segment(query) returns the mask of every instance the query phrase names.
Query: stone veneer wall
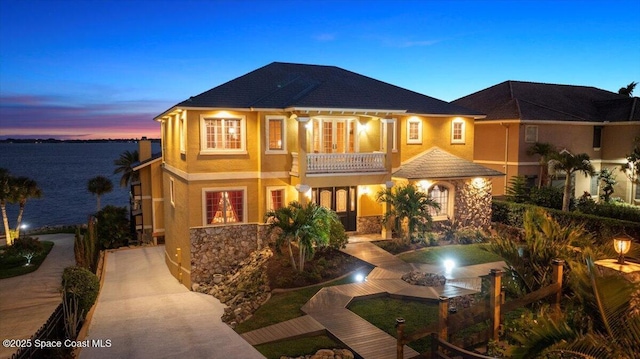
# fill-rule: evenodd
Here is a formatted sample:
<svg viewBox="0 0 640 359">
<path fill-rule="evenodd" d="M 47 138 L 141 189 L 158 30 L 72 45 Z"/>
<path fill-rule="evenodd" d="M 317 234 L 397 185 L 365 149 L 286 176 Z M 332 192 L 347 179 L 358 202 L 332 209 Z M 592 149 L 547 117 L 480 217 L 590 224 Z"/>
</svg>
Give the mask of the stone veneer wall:
<svg viewBox="0 0 640 359">
<path fill-rule="evenodd" d="M 485 179 L 484 185 L 477 189 L 471 179 L 466 180 L 461 180 L 451 181 L 455 187 L 455 194 L 454 217 L 459 221 L 462 226 L 480 229 L 489 229 L 491 221 L 492 184 L 490 180 Z"/>
<path fill-rule="evenodd" d="M 356 231 L 359 234 L 380 234 L 382 229 L 381 220 L 382 216 L 357 216 Z"/>
<path fill-rule="evenodd" d="M 243 224 L 194 228 L 190 230 L 191 254 L 191 283 L 208 283 L 212 282 L 214 274 L 226 274 L 237 267 L 239 263 L 246 259 L 255 251 L 262 249 L 266 244 L 266 225 L 255 224 Z"/>
</svg>

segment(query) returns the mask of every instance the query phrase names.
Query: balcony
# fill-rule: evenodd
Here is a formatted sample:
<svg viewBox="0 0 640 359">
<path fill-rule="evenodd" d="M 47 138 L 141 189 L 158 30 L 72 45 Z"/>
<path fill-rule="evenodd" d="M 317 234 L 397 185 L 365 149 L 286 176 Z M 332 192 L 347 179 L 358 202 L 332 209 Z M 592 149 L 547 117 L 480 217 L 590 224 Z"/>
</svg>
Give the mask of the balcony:
<svg viewBox="0 0 640 359">
<path fill-rule="evenodd" d="M 387 172 L 385 165 L 385 153 L 373 152 L 375 153 L 310 153 L 306 155 L 306 161 L 307 167 L 306 174 L 354 173 L 376 173 Z M 298 153 L 292 152 L 292 166 L 290 174 L 295 176 L 299 176 L 299 158 Z"/>
</svg>

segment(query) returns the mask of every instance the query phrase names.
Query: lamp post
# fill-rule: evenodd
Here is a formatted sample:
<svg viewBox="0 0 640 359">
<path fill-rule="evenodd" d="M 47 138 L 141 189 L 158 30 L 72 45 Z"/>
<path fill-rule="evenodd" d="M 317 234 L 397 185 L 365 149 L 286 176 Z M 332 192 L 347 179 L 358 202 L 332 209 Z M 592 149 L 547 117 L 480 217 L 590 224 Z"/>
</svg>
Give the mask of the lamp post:
<svg viewBox="0 0 640 359">
<path fill-rule="evenodd" d="M 619 235 L 614 238 L 614 247 L 616 251 L 619 255 L 618 260 L 618 264 L 625 264 L 624 259 L 624 255 L 629 252 L 631 246 L 631 242 L 632 238 L 625 234 L 626 235 Z"/>
</svg>

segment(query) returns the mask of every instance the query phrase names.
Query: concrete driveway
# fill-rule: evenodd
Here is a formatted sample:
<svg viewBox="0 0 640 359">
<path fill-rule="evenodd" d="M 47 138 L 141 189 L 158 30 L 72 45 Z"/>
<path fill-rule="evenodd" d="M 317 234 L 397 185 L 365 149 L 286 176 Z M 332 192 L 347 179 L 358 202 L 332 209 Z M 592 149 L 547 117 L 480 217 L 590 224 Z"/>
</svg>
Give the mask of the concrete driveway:
<svg viewBox="0 0 640 359">
<path fill-rule="evenodd" d="M 42 326 L 61 302 L 61 296 L 60 292 L 62 271 L 65 267 L 75 265 L 75 260 L 73 250 L 74 234 L 52 234 L 50 235 L 34 235 L 42 241 L 50 241 L 54 242 L 53 248 L 37 271 L 24 275 L 0 280 L 0 339 L 28 339 Z M 3 345 L 0 349 L 0 357 L 5 358 L 16 352 L 18 348 L 5 348 Z"/>
<path fill-rule="evenodd" d="M 81 350 L 80 359 L 107 358 L 265 358 L 220 319 L 225 306 L 213 297 L 190 291 L 180 284 L 169 272 L 164 261 L 164 246 L 122 250 L 107 253 L 104 282 L 89 330 L 87 340 L 102 339 L 104 344 L 110 339 L 110 347 L 90 347 Z"/>
</svg>

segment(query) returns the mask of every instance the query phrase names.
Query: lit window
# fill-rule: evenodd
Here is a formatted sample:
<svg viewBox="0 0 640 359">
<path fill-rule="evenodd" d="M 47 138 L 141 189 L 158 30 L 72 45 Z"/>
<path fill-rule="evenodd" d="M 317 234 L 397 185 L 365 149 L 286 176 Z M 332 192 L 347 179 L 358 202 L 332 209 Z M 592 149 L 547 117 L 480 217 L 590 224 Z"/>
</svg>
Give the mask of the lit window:
<svg viewBox="0 0 640 359">
<path fill-rule="evenodd" d="M 276 210 L 284 207 L 286 202 L 285 197 L 285 187 L 267 187 L 267 210 Z"/>
<path fill-rule="evenodd" d="M 449 191 L 446 187 L 442 186 L 434 185 L 429 192 L 430 198 L 440 205 L 440 209 L 430 209 L 429 213 L 433 217 L 443 216 L 447 216 L 449 211 Z"/>
<path fill-rule="evenodd" d="M 416 118 L 412 118 L 407 121 L 407 144 L 422 144 L 422 121 Z"/>
<path fill-rule="evenodd" d="M 286 153 L 285 142 L 286 137 L 285 116 L 266 116 L 266 138 L 267 146 L 266 153 Z"/>
<path fill-rule="evenodd" d="M 455 120 L 452 122 L 451 135 L 451 143 L 465 144 L 465 123 L 463 120 L 457 119 L 459 120 Z"/>
<path fill-rule="evenodd" d="M 386 151 L 386 133 L 387 123 L 385 123 L 385 120 L 381 120 L 381 132 L 380 130 L 381 135 L 380 137 L 381 143 L 380 147 L 382 151 Z M 397 150 L 397 124 L 396 119 L 391 119 L 392 123 L 392 134 L 393 138 L 392 139 L 393 143 L 392 147 L 392 151 L 396 152 Z"/>
<path fill-rule="evenodd" d="M 184 111 L 180 114 L 179 121 L 179 131 L 180 151 L 182 154 L 186 153 L 186 112 Z"/>
<path fill-rule="evenodd" d="M 531 125 L 527 125 L 526 127 L 525 125 L 525 142 L 528 143 L 534 143 L 538 141 L 538 126 Z"/>
<path fill-rule="evenodd" d="M 201 152 L 205 154 L 216 153 L 245 153 L 245 132 L 246 134 L 244 117 L 232 118 L 234 117 L 216 118 L 208 118 L 202 117 L 201 122 Z"/>
<path fill-rule="evenodd" d="M 205 191 L 205 196 L 206 224 L 219 224 L 244 222 L 244 213 L 245 201 L 244 190 L 229 190 L 227 191 Z"/>
</svg>

